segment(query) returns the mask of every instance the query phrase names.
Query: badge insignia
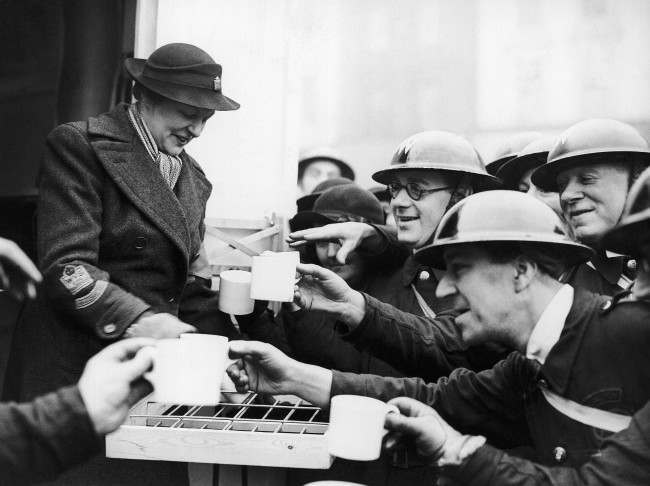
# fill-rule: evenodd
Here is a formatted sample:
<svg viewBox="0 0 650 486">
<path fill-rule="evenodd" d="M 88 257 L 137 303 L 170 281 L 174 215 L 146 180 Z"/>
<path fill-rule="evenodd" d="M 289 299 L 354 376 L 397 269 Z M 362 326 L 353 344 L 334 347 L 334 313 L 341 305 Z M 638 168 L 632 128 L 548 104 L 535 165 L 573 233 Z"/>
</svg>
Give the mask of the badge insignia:
<svg viewBox="0 0 650 486">
<path fill-rule="evenodd" d="M 86 269 L 81 265 L 66 265 L 59 280 L 70 293 L 74 295 L 78 294 L 83 289 L 93 283 L 93 280 Z"/>
<path fill-rule="evenodd" d="M 221 91 L 221 80 L 219 76 L 216 76 L 213 81 L 214 92 L 215 91 Z"/>
</svg>

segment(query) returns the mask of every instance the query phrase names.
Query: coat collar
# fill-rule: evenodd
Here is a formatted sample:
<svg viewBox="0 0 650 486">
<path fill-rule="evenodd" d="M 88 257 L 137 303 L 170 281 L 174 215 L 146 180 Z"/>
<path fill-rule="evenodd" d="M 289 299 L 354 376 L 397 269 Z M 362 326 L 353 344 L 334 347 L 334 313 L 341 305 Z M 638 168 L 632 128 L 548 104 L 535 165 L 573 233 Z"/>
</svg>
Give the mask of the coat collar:
<svg viewBox="0 0 650 486">
<path fill-rule="evenodd" d="M 430 267 L 421 263 L 415 259 L 414 255 L 410 254 L 405 260 L 401 268 L 401 282 L 404 287 L 408 287 L 418 279 L 422 271 L 427 271 L 432 282 L 437 282 L 439 274 Z"/>
<path fill-rule="evenodd" d="M 182 204 L 182 198 L 190 198 L 194 195 L 183 191 L 178 198 L 160 174 L 159 169 L 151 160 L 135 131 L 130 125 L 126 111 L 128 105 L 122 103 L 110 112 L 88 120 L 88 131 L 91 145 L 108 174 L 131 201 L 137 207 L 151 219 L 156 226 L 169 237 L 189 261 L 190 255 L 191 236 L 184 208 Z M 183 166 L 177 184 L 183 184 L 183 180 L 194 179 L 194 168 L 185 152 L 182 152 Z"/>
<path fill-rule="evenodd" d="M 607 298 L 576 288 L 573 303 L 566 319 L 565 326 L 557 343 L 551 349 L 541 370 L 545 378 L 553 390 L 557 393 L 564 396 L 568 387 L 572 371 L 587 328 L 591 325 L 597 325 L 594 315 L 599 313 Z"/>
</svg>

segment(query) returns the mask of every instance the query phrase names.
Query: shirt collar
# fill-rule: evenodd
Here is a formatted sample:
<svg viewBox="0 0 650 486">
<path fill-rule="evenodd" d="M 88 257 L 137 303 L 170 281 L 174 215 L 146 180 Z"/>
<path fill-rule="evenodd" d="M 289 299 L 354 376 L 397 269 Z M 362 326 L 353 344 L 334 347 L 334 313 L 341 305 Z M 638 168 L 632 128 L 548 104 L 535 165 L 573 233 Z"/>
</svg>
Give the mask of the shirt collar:
<svg viewBox="0 0 650 486">
<path fill-rule="evenodd" d="M 540 364 L 544 364 L 549 352 L 559 339 L 568 315 L 573 303 L 574 295 L 574 288 L 565 283 L 558 291 L 546 307 L 532 331 L 526 347 L 526 358 L 537 360 Z"/>
</svg>

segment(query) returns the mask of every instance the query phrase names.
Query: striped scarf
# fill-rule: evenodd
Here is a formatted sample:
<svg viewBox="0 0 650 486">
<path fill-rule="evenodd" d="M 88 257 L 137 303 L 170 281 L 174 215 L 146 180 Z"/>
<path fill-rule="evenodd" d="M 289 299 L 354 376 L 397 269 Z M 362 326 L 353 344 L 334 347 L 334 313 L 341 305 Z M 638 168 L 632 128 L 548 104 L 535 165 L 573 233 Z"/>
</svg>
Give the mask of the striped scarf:
<svg viewBox="0 0 650 486">
<path fill-rule="evenodd" d="M 141 114 L 139 103 L 129 105 L 128 112 L 129 119 L 132 125 L 151 158 L 159 167 L 162 176 L 172 190 L 177 182 L 182 166 L 182 161 L 180 157 L 166 154 L 159 150 L 156 143 Z"/>
</svg>

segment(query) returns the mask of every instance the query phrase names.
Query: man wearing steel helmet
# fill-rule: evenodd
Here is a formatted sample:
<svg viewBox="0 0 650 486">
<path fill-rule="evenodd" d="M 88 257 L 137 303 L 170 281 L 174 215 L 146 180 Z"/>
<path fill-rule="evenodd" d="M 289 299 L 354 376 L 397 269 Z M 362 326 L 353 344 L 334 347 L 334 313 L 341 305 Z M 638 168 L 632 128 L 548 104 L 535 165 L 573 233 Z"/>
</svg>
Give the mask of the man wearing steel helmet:
<svg viewBox="0 0 650 486">
<path fill-rule="evenodd" d="M 542 486 L 556 484 L 571 486 L 593 485 L 614 486 L 650 484 L 650 402 L 633 416 L 628 428 L 611 436 L 604 442 L 600 453 L 579 468 L 557 467 L 550 468 L 524 459 L 513 457 L 489 445 L 483 445 L 461 457 L 457 455 L 454 461 L 445 468 L 445 473 L 460 483 L 478 486 L 499 485 Z M 647 169 L 632 186 L 621 222 L 603 237 L 603 247 L 638 258 L 640 263 L 639 272 L 632 292 L 617 301 L 614 305 L 626 307 L 650 304 L 650 188 L 650 173 Z M 444 421 L 433 409 L 411 399 L 399 398 L 392 402 L 402 410 L 403 418 L 387 417 L 387 428 L 401 434 L 401 439 L 388 439 L 387 444 L 391 447 L 400 441 L 410 441 L 422 456 L 423 460 L 434 463 L 445 456 L 451 457 L 456 455 L 453 451 L 462 442 L 476 439 L 464 438 Z"/>
<path fill-rule="evenodd" d="M 338 256 L 339 261 L 344 261 L 348 251 L 359 247 L 367 252 L 376 253 L 383 251 L 382 259 L 400 261 L 395 271 L 384 276 L 382 286 L 377 286 L 378 292 L 372 294 L 371 306 L 380 301 L 403 311 L 432 318 L 453 311 L 453 299 L 437 298 L 435 294 L 439 273 L 424 263 L 415 260 L 413 252 L 427 244 L 431 239 L 445 211 L 455 203 L 473 192 L 494 188 L 498 185 L 497 179 L 486 172 L 479 154 L 471 144 L 457 134 L 441 131 L 427 131 L 410 136 L 398 146 L 390 166 L 373 174 L 374 181 L 387 185 L 391 196 L 390 205 L 396 222 L 396 243 L 391 236 L 391 232 L 380 226 L 358 223 L 344 223 L 292 233 L 289 238 L 297 244 L 311 241 L 341 239 L 343 244 Z M 469 352 L 454 352 L 453 358 L 448 359 L 436 352 L 435 356 L 442 358 L 436 366 L 432 363 L 422 371 L 427 379 L 435 379 L 460 366 L 481 369 L 491 366 L 503 356 L 502 351 L 482 346 Z M 386 360 L 391 359 L 378 344 L 388 339 L 384 334 L 386 328 L 379 323 L 368 320 L 363 326 L 340 327 L 346 338 Z M 443 338 L 455 350 L 464 349 L 450 319 L 435 321 Z M 409 374 L 413 372 L 411 367 L 401 370 Z"/>
<path fill-rule="evenodd" d="M 540 138 L 541 134 L 537 132 L 521 132 L 513 135 L 505 139 L 497 148 L 490 162 L 486 163 L 486 171 L 490 174 L 498 177 L 498 170 L 507 162 L 515 158 L 524 147 L 533 141 Z"/>
<path fill-rule="evenodd" d="M 557 192 L 548 192 L 541 189 L 534 185 L 531 181 L 532 172 L 538 167 L 546 162 L 549 151 L 554 147 L 557 137 L 541 137 L 531 142 L 521 149 L 518 155 L 503 163 L 496 174 L 502 181 L 504 189 L 515 190 L 529 194 L 541 200 L 550 206 L 558 215 L 562 215 Z"/>
<path fill-rule="evenodd" d="M 457 295 L 464 307 L 455 322 L 466 341 L 498 340 L 517 351 L 490 369 L 477 373 L 461 368 L 435 383 L 425 383 L 421 378 L 387 378 L 310 368 L 285 360 L 278 352 L 253 343 L 236 342 L 231 345 L 231 355 L 248 357 L 230 371 L 238 385 L 258 390 L 295 393 L 322 406 L 330 397 L 341 393 L 367 395 L 386 400 L 402 394 L 433 406 L 448 423 L 466 433 L 485 435 L 498 446 L 532 445 L 542 463 L 582 464 L 598 449 L 607 431 L 620 430 L 628 425 L 630 416 L 650 399 L 647 345 L 650 335 L 648 306 L 614 306 L 608 298 L 577 289 L 556 280 L 566 267 L 590 257 L 591 249 L 568 238 L 557 215 L 548 206 L 529 196 L 511 191 L 492 191 L 468 197 L 452 208 L 443 219 L 432 244 L 419 252 L 418 257 L 447 268 L 437 291 L 442 295 Z M 345 290 L 330 273 L 316 267 L 303 266 L 299 270 L 312 277 L 303 279 L 296 299 L 302 304 L 329 308 L 347 322 L 365 318 L 367 297 Z M 401 351 L 402 356 L 415 355 L 418 348 L 427 346 L 427 337 L 413 334 Z M 401 312 L 398 319 L 402 326 L 418 318 Z M 481 446 L 481 441 L 472 441 L 473 450 Z M 471 452 L 460 448 L 459 455 Z"/>
<path fill-rule="evenodd" d="M 565 280 L 573 285 L 598 293 L 613 295 L 629 287 L 634 277 L 635 263 L 624 256 L 607 252 L 601 245 L 602 235 L 617 224 L 621 217 L 628 190 L 641 171 L 650 164 L 650 152 L 647 141 L 630 125 L 612 119 L 589 119 L 575 124 L 561 134 L 556 144 L 549 153 L 547 163 L 538 167 L 531 176 L 532 183 L 543 190 L 559 192 L 562 211 L 577 240 L 594 248 L 596 252 L 590 262 L 577 266 L 565 276 Z"/>
</svg>

